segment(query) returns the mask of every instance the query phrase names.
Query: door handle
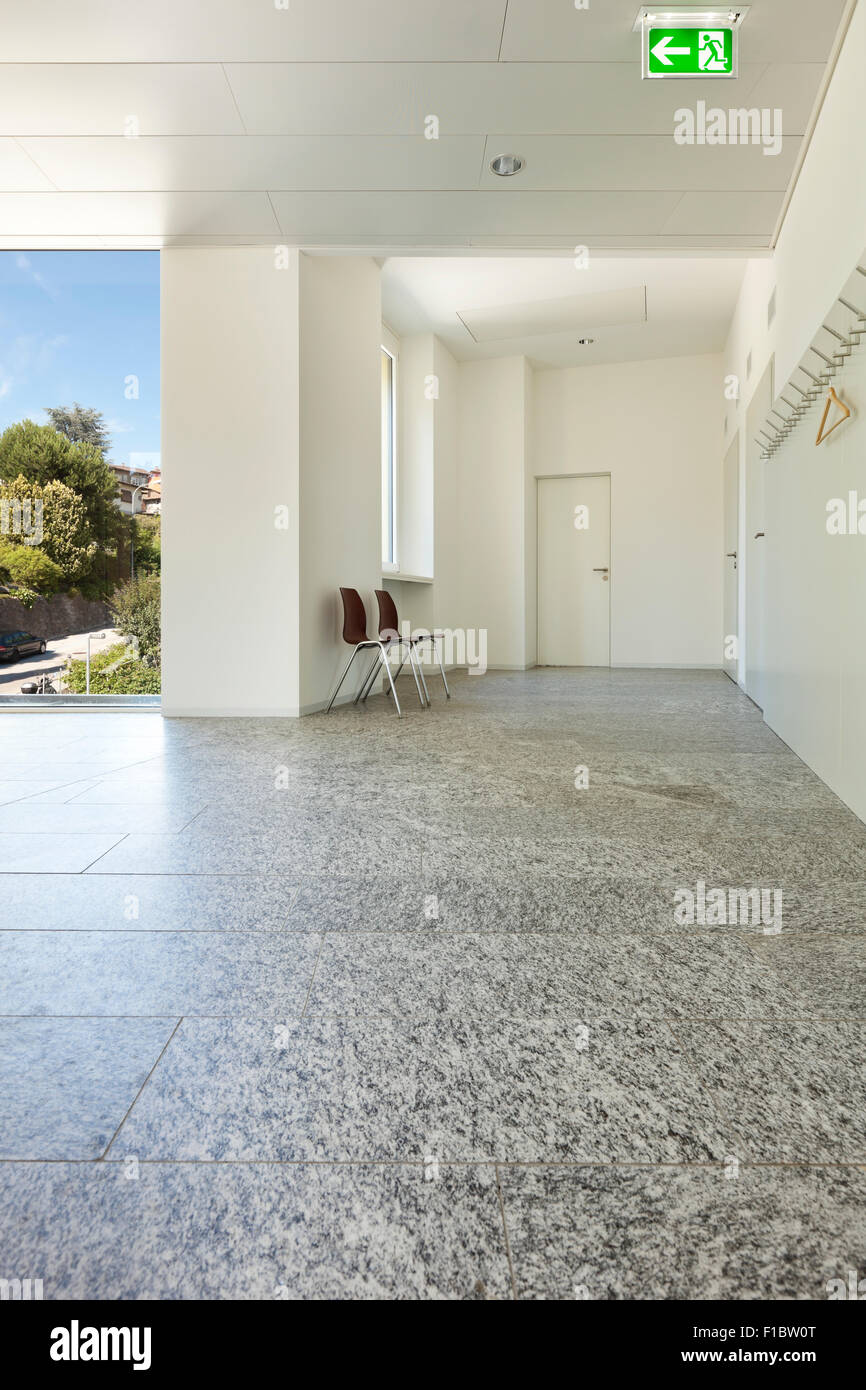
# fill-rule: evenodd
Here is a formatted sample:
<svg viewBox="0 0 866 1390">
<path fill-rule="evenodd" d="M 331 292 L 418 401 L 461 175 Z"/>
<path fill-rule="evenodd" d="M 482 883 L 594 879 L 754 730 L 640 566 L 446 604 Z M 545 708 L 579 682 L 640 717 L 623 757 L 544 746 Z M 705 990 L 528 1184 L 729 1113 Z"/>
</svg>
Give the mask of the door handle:
<svg viewBox="0 0 866 1390">
<path fill-rule="evenodd" d="M 594 567 L 593 572 L 597 572 L 608 573 L 609 571 L 609 567 Z"/>
<path fill-rule="evenodd" d="M 754 538 L 756 539 L 765 537 L 765 533 L 762 531 L 756 532 Z"/>
<path fill-rule="evenodd" d="M 726 558 L 732 558 L 736 559 L 737 557 L 737 552 L 730 552 L 726 553 Z"/>
</svg>

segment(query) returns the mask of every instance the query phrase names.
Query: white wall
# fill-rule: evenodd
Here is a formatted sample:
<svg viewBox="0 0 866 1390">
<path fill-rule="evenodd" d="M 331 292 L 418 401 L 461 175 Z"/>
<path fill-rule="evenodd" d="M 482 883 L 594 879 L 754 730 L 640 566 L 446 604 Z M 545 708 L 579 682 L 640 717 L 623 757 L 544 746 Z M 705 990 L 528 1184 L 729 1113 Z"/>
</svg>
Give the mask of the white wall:
<svg viewBox="0 0 866 1390">
<path fill-rule="evenodd" d="M 296 254 L 285 270 L 276 270 L 272 248 L 165 250 L 161 256 L 163 537 L 162 595 L 163 712 L 168 715 L 223 714 L 294 714 L 298 707 L 298 323 Z M 275 528 L 274 508 L 288 506 L 289 530 Z"/>
<path fill-rule="evenodd" d="M 462 363 L 459 367 L 457 508 L 460 561 L 460 626 L 487 630 L 487 663 L 492 668 L 522 669 L 534 661 L 534 653 L 527 655 L 526 592 L 527 543 L 526 538 L 526 418 L 530 381 L 525 358 L 520 356 Z"/>
<path fill-rule="evenodd" d="M 338 586 L 356 586 L 368 601 L 380 577 L 379 271 L 368 258 L 310 257 L 291 252 L 285 269 L 277 269 L 272 247 L 165 251 L 162 257 L 163 601 L 163 709 L 166 714 L 296 715 L 326 704 L 346 657 Z M 274 526 L 276 506 L 288 508 L 289 529 Z"/>
<path fill-rule="evenodd" d="M 368 605 L 368 632 L 372 637 L 377 629 L 373 590 L 381 585 L 380 281 L 378 265 L 369 258 L 299 256 L 300 389 L 300 706 L 302 714 L 326 705 L 350 651 L 341 641 L 342 613 L 338 590 L 341 585 L 357 588 Z M 348 697 L 360 683 L 366 662 L 359 656 L 357 677 L 350 676 L 340 695 Z"/>
<path fill-rule="evenodd" d="M 814 448 L 818 406 L 763 468 L 766 523 L 764 641 L 767 665 L 764 683 L 766 721 L 862 816 L 866 816 L 866 772 L 862 726 L 866 695 L 861 619 L 866 555 L 857 538 L 827 537 L 823 509 L 828 498 L 865 486 L 857 451 L 864 452 L 862 424 L 851 421 L 819 449 Z M 851 316 L 834 303 L 838 293 L 866 305 L 866 279 L 850 276 L 858 260 L 863 263 L 866 216 L 866 123 L 863 119 L 863 73 L 866 56 L 866 5 L 860 3 L 855 11 L 772 258 L 749 264 L 726 348 L 726 371 L 741 377 L 740 400 L 729 407 L 729 426 L 739 424 L 744 450 L 747 444 L 746 413 L 765 366 L 773 357 L 776 400 L 801 359 L 814 371 L 817 359 L 806 353 L 823 320 L 843 328 Z M 866 400 L 860 357 L 841 377 L 854 403 Z M 745 634 L 754 574 L 744 566 L 741 595 L 741 637 Z M 776 287 L 776 319 L 767 325 L 767 300 Z M 741 554 L 748 554 L 744 510 L 741 506 Z M 753 369 L 748 377 L 744 362 L 751 351 Z"/>
<path fill-rule="evenodd" d="M 722 475 L 720 451 L 723 411 L 722 361 L 715 355 L 536 372 L 534 380 L 532 466 L 535 475 L 611 473 L 611 665 L 645 666 L 721 667 L 722 655 Z"/>
<path fill-rule="evenodd" d="M 770 725 L 862 818 L 866 819 L 866 535 L 835 535 L 827 533 L 827 501 L 835 498 L 847 501 L 850 490 L 866 500 L 866 416 L 856 414 L 818 447 L 814 443 L 823 405 L 816 403 L 765 467 L 767 533 L 765 718 Z M 850 360 L 835 382 L 836 393 L 852 402 L 866 403 L 866 344 Z"/>
</svg>

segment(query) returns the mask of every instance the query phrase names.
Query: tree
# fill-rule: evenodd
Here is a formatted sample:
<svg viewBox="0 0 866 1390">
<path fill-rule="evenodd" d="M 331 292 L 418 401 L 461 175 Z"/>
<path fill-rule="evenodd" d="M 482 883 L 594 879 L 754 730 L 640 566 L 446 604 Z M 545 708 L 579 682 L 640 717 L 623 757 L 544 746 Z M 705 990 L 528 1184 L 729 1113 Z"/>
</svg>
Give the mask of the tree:
<svg viewBox="0 0 866 1390">
<path fill-rule="evenodd" d="M 134 564 L 136 573 L 141 571 L 158 572 L 161 566 L 160 515 L 139 514 L 132 518 L 132 535 L 134 543 Z"/>
<path fill-rule="evenodd" d="M 54 563 L 66 584 L 78 584 L 91 574 L 98 547 L 91 534 L 82 498 L 63 483 L 56 481 L 41 485 L 19 475 L 15 480 L 0 483 L 0 509 L 3 502 L 7 503 L 6 516 L 10 515 L 12 507 L 27 501 L 31 528 L 39 517 L 38 542 L 30 545 L 31 538 L 23 533 L 5 532 L 5 539 L 10 543 L 29 550 L 38 549 Z"/>
<path fill-rule="evenodd" d="M 0 570 L 12 584 L 46 597 L 54 593 L 60 588 L 63 577 L 60 567 L 38 548 L 10 542 L 4 535 L 0 540 Z"/>
<path fill-rule="evenodd" d="M 105 548 L 115 548 L 124 529 L 123 516 L 115 505 L 116 480 L 97 446 L 88 442 L 74 442 L 50 425 L 39 425 L 28 419 L 8 427 L 0 436 L 0 481 L 12 481 L 23 475 L 27 482 L 44 485 L 54 481 L 63 483 L 80 497 L 83 503 L 90 532 Z"/>
<path fill-rule="evenodd" d="M 140 657 L 151 666 L 159 665 L 161 633 L 160 578 L 158 574 L 140 573 L 120 587 L 115 593 L 110 603 L 117 629 L 124 635 L 134 637 L 138 640 Z"/>
<path fill-rule="evenodd" d="M 44 408 L 52 427 L 74 443 L 87 443 L 98 449 L 104 458 L 110 447 L 110 439 L 103 414 L 93 408 L 86 408 L 75 402 L 72 407 Z"/>
</svg>

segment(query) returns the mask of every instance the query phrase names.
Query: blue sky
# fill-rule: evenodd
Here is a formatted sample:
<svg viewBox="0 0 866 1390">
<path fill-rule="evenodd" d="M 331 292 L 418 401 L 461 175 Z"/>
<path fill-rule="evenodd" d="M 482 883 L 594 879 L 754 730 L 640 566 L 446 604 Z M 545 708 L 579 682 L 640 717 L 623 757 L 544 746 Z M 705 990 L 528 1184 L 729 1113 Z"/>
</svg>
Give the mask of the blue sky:
<svg viewBox="0 0 866 1390">
<path fill-rule="evenodd" d="M 131 452 L 149 456 L 145 466 L 157 467 L 160 445 L 159 404 L 159 253 L 154 251 L 1 251 L 0 256 L 0 430 L 27 417 L 45 424 L 44 407 L 78 403 L 103 411 L 112 438 L 111 460 L 128 463 Z M 128 398 L 127 377 L 138 377 L 138 399 Z"/>
</svg>

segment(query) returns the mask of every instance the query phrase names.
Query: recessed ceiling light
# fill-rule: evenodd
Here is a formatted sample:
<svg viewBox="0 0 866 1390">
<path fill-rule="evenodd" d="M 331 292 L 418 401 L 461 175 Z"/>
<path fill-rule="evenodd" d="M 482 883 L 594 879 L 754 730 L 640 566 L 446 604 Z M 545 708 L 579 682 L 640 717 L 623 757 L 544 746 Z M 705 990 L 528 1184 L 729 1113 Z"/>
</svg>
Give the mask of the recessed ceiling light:
<svg viewBox="0 0 866 1390">
<path fill-rule="evenodd" d="M 494 158 L 490 164 L 491 170 L 500 177 L 509 177 L 519 172 L 524 166 L 524 159 L 518 155 L 510 154 L 503 154 Z"/>
<path fill-rule="evenodd" d="M 591 345 L 595 342 L 595 339 L 590 337 L 582 337 L 577 340 L 578 344 L 586 346 Z"/>
</svg>

